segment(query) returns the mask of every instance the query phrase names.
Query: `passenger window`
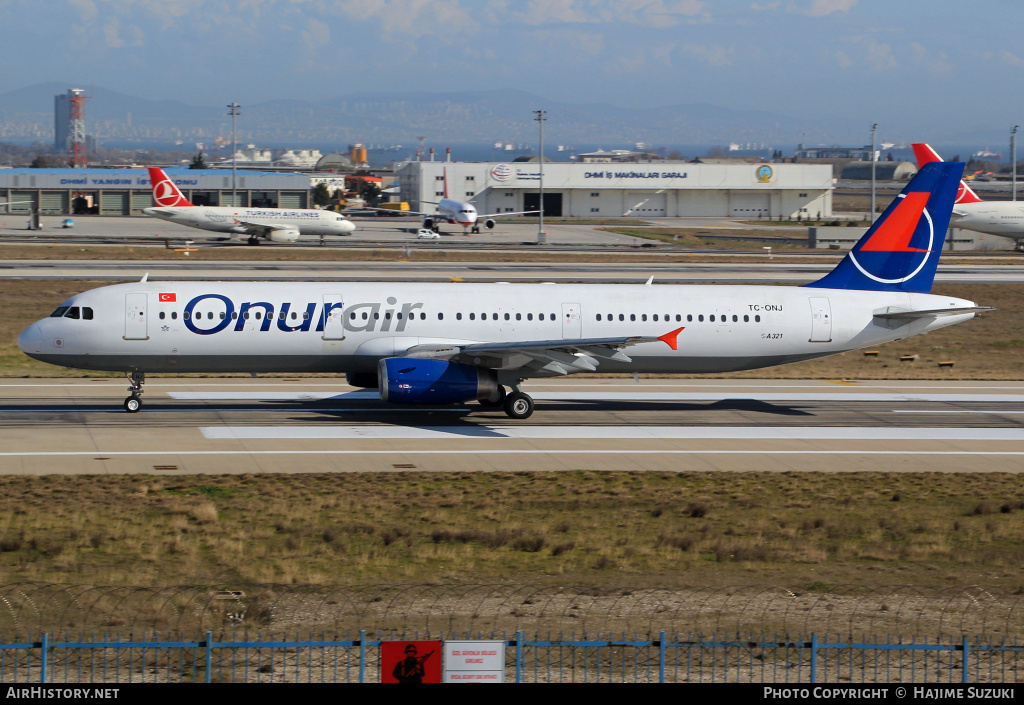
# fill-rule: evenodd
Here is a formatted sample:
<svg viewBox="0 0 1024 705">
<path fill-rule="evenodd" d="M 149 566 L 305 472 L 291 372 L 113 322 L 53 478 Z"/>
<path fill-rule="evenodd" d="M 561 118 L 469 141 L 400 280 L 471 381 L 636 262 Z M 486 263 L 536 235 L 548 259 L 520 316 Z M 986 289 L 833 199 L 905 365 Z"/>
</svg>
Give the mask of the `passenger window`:
<svg viewBox="0 0 1024 705">
<path fill-rule="evenodd" d="M 749 322 L 749 315 L 744 315 L 743 319 L 745 323 L 746 322 Z"/>
<path fill-rule="evenodd" d="M 297 312 L 293 311 L 291 313 L 291 319 L 293 320 L 297 319 Z"/>
<path fill-rule="evenodd" d="M 698 320 L 699 322 L 703 322 L 704 320 L 704 316 L 705 315 L 702 314 L 698 315 Z"/>
<path fill-rule="evenodd" d="M 354 311 L 350 313 L 350 319 L 354 320 L 355 318 L 356 320 L 356 314 Z"/>
<path fill-rule="evenodd" d="M 543 313 L 539 313 L 541 314 L 538 314 L 538 320 L 542 321 L 545 320 L 545 316 Z"/>
<path fill-rule="evenodd" d="M 509 319 L 510 321 L 510 315 L 509 313 L 505 313 L 504 316 L 504 320 L 508 321 Z"/>
<path fill-rule="evenodd" d="M 636 315 L 634 314 L 630 314 L 630 319 L 631 321 L 635 321 L 636 319 Z"/>
<path fill-rule="evenodd" d="M 425 320 L 426 318 L 426 314 L 424 313 L 420 313 L 420 320 Z"/>
<path fill-rule="evenodd" d="M 532 321 L 533 319 L 533 315 L 532 313 L 528 313 L 527 315 L 527 319 L 528 321 Z"/>
<path fill-rule="evenodd" d="M 737 315 L 733 315 L 732 318 L 733 322 L 738 322 L 738 317 Z"/>
<path fill-rule="evenodd" d="M 244 314 L 243 318 L 246 320 L 248 320 L 250 316 L 250 314 L 247 310 Z"/>
<path fill-rule="evenodd" d="M 185 320 L 189 320 L 190 318 L 190 313 L 189 311 L 185 311 L 183 315 L 183 319 Z"/>
<path fill-rule="evenodd" d="M 379 312 L 374 312 L 373 316 L 375 320 L 379 320 L 380 316 Z"/>
<path fill-rule="evenodd" d="M 556 315 L 553 313 L 550 314 L 550 320 L 554 321 L 555 319 L 556 321 Z"/>
<path fill-rule="evenodd" d="M 160 320 L 164 320 L 165 318 L 165 312 L 161 311 L 159 314 L 159 318 Z"/>
<path fill-rule="evenodd" d="M 76 319 L 76 320 L 80 318 L 80 311 L 79 307 L 70 307 L 65 315 L 65 317 L 72 319 Z"/>
<path fill-rule="evenodd" d="M 82 307 L 82 316 L 83 320 L 93 320 L 93 309 L 90 307 Z"/>
<path fill-rule="evenodd" d="M 641 320 L 643 321 L 647 321 L 647 314 L 642 314 L 641 316 Z"/>
<path fill-rule="evenodd" d="M 367 320 L 368 319 L 368 315 L 367 312 L 364 311 L 362 314 L 362 318 L 363 320 Z"/>
<path fill-rule="evenodd" d="M 391 318 L 391 313 L 390 311 L 385 313 L 385 318 L 386 320 L 390 320 Z"/>
<path fill-rule="evenodd" d="M 462 320 L 462 316 L 461 312 L 460 312 L 456 314 L 456 320 Z"/>
<path fill-rule="evenodd" d="M 172 312 L 171 314 L 171 318 L 172 320 L 176 320 L 177 318 L 177 312 Z"/>
<path fill-rule="evenodd" d="M 232 320 L 237 320 L 238 316 L 238 312 L 237 311 L 233 311 L 232 314 Z M 174 316 L 174 314 L 172 314 L 172 319 Z"/>
<path fill-rule="evenodd" d="M 517 313 L 516 315 L 516 319 L 517 321 L 521 321 L 522 320 L 522 316 L 521 313 Z"/>
<path fill-rule="evenodd" d="M 303 312 L 303 320 L 308 320 L 310 315 L 308 311 L 304 311 L 306 312 Z"/>
<path fill-rule="evenodd" d="M 755 315 L 755 322 L 760 322 L 761 318 L 760 315 Z"/>
<path fill-rule="evenodd" d="M 498 315 L 497 313 L 493 313 L 492 316 L 492 320 L 498 320 Z"/>
<path fill-rule="evenodd" d="M 256 320 L 261 320 L 262 316 L 262 312 L 258 311 L 256 313 L 255 311 L 255 316 Z"/>
<path fill-rule="evenodd" d="M 715 322 L 715 315 L 710 315 L 709 317 L 709 321 L 711 322 Z"/>
<path fill-rule="evenodd" d="M 438 320 L 443 320 L 443 313 L 439 312 L 438 315 Z"/>
<path fill-rule="evenodd" d="M 224 320 L 226 317 L 226 313 L 224 312 L 220 312 L 219 315 L 220 320 Z"/>
<path fill-rule="evenodd" d="M 688 314 L 687 317 L 687 322 L 692 322 L 693 318 L 692 314 Z"/>
<path fill-rule="evenodd" d="M 597 314 L 596 317 L 596 319 L 599 323 L 602 319 L 602 315 L 601 314 Z"/>
<path fill-rule="evenodd" d="M 472 312 L 469 315 L 469 319 L 472 321 L 476 319 L 476 314 Z"/>
<path fill-rule="evenodd" d="M 658 314 L 654 314 L 652 319 L 655 323 L 656 322 L 660 319 L 659 318 Z"/>
<path fill-rule="evenodd" d="M 675 320 L 677 321 L 675 322 L 681 322 L 682 318 L 680 314 L 676 314 Z"/>
<path fill-rule="evenodd" d="M 619 321 L 624 321 L 625 319 L 624 314 L 619 314 Z"/>
</svg>

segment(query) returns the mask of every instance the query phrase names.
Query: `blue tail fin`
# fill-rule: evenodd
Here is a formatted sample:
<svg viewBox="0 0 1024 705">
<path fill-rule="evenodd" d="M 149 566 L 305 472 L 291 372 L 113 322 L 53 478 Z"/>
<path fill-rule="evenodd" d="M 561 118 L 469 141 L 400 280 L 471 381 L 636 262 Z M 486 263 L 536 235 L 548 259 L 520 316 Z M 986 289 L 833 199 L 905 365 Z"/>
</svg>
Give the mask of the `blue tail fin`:
<svg viewBox="0 0 1024 705">
<path fill-rule="evenodd" d="M 930 292 L 952 210 L 965 164 L 956 162 L 937 162 L 924 165 L 917 174 L 834 270 L 823 278 L 805 286 L 823 288 L 926 293 Z"/>
</svg>

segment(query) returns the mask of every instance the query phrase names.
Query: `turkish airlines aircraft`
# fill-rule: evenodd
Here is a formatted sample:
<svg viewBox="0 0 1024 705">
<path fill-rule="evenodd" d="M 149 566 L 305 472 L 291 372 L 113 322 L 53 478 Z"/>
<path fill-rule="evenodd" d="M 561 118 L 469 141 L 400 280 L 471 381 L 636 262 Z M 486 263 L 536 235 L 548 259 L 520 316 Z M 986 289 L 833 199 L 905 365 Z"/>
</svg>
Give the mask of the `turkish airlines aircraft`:
<svg viewBox="0 0 1024 705">
<path fill-rule="evenodd" d="M 444 169 L 444 196 L 440 202 L 424 201 L 420 202 L 433 204 L 437 206 L 436 212 L 431 213 L 407 211 L 403 214 L 423 216 L 422 227 L 438 233 L 441 222 L 463 226 L 463 234 L 480 233 L 480 220 L 487 229 L 492 229 L 496 226 L 495 216 L 505 216 L 537 214 L 540 210 L 486 214 L 479 214 L 473 204 L 469 201 L 461 201 L 449 198 L 446 169 Z M 387 210 L 376 208 L 372 210 Z"/>
<path fill-rule="evenodd" d="M 1024 238 L 1024 201 L 983 201 L 965 182 L 961 180 L 951 218 L 951 226 L 979 232 L 1013 238 Z M 928 144 L 916 143 L 912 145 L 919 168 L 929 163 L 942 162 L 941 158 Z M 1020 241 L 1017 249 L 1022 249 Z"/>
<path fill-rule="evenodd" d="M 242 235 L 248 235 L 248 245 L 258 245 L 262 239 L 277 243 L 292 243 L 299 239 L 300 234 L 315 235 L 349 235 L 355 230 L 355 225 L 344 216 L 332 211 L 316 209 L 294 209 L 196 206 L 189 201 L 161 168 L 148 167 L 155 206 L 142 211 L 148 215 L 187 226 L 211 231 Z"/>
<path fill-rule="evenodd" d="M 971 319 L 984 309 L 969 301 L 929 293 L 963 164 L 959 163 L 927 164 L 832 272 L 807 286 L 659 285 L 453 283 L 146 281 L 102 287 L 70 297 L 49 317 L 32 324 L 19 336 L 19 347 L 32 358 L 67 367 L 124 372 L 131 382 L 125 409 L 138 412 L 145 372 L 347 373 L 350 385 L 378 388 L 381 400 L 402 404 L 442 404 L 479 400 L 484 408 L 502 407 L 512 419 L 530 417 L 535 403 L 519 388 L 524 379 L 587 372 L 714 373 L 754 369 L 821 357 L 917 335 Z"/>
</svg>

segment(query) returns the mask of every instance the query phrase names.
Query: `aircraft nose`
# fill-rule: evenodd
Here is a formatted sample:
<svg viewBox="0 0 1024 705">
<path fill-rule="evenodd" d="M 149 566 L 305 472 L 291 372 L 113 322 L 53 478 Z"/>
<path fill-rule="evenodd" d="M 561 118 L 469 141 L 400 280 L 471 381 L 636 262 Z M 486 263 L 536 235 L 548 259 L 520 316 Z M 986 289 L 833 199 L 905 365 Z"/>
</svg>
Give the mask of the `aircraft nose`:
<svg viewBox="0 0 1024 705">
<path fill-rule="evenodd" d="M 341 231 L 346 234 L 353 232 L 356 228 L 355 224 L 350 221 L 345 220 L 341 224 Z"/>
<path fill-rule="evenodd" d="M 37 322 L 27 327 L 18 337 L 18 343 L 19 347 L 24 353 L 29 354 L 40 351 L 42 336 L 39 323 Z"/>
</svg>

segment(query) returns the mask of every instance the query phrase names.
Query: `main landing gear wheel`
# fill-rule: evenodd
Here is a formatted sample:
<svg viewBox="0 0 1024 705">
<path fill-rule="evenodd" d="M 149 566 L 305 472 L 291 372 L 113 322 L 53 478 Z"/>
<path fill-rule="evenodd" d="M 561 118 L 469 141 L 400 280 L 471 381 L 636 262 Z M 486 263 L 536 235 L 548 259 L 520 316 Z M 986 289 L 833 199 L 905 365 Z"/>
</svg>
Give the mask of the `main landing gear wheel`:
<svg viewBox="0 0 1024 705">
<path fill-rule="evenodd" d="M 534 402 L 530 396 L 521 392 L 515 392 L 506 396 L 504 402 L 504 408 L 507 415 L 514 419 L 525 419 L 530 417 L 534 410 Z"/>
<path fill-rule="evenodd" d="M 140 410 L 142 403 L 140 398 L 134 394 L 124 400 L 124 408 L 129 413 L 136 413 Z"/>
<path fill-rule="evenodd" d="M 258 237 L 252 236 L 250 236 L 247 241 L 250 246 L 256 246 L 260 245 L 260 241 Z"/>
<path fill-rule="evenodd" d="M 507 392 L 505 388 L 499 385 L 498 390 L 495 398 L 477 400 L 482 407 L 489 409 L 494 409 L 503 408 L 505 400 L 507 396 Z"/>
</svg>

